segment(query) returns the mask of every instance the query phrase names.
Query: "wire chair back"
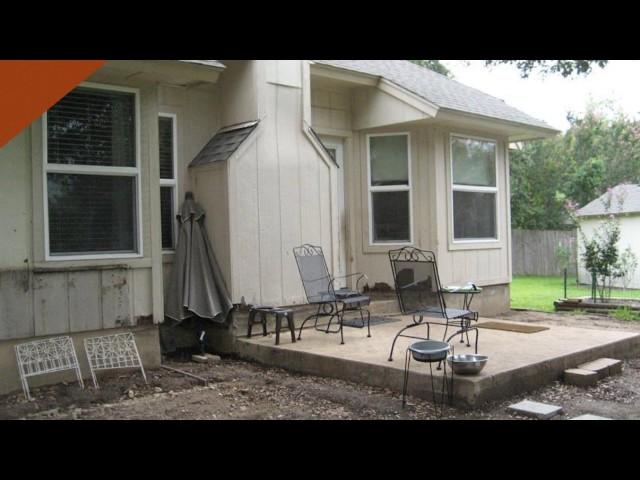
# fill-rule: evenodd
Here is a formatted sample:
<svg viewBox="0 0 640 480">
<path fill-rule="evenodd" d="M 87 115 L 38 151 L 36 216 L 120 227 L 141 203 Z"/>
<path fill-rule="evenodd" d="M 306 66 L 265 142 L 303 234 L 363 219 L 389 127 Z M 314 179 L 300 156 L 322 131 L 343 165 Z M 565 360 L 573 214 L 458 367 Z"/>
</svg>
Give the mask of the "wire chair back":
<svg viewBox="0 0 640 480">
<path fill-rule="evenodd" d="M 389 251 L 389 257 L 400 309 L 405 314 L 420 311 L 427 311 L 445 317 L 446 305 L 442 293 L 435 256 L 433 252 L 410 247 L 405 247 L 400 249 Z"/>
<path fill-rule="evenodd" d="M 308 303 L 322 303 L 335 301 L 335 292 L 333 286 L 333 282 L 328 270 L 324 255 L 321 247 L 308 244 L 293 248 L 294 255 L 303 285 Z"/>
</svg>

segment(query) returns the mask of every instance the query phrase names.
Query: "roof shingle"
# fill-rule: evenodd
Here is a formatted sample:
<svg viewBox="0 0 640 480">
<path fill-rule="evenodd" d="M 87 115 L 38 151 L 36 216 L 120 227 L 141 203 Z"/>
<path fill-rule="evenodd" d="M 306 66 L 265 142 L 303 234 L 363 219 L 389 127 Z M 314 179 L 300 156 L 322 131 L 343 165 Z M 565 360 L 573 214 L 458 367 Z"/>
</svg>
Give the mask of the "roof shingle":
<svg viewBox="0 0 640 480">
<path fill-rule="evenodd" d="M 460 83 L 434 71 L 415 64 L 407 60 L 313 60 L 317 63 L 367 74 L 382 77 L 406 89 L 441 108 L 461 112 L 474 114 L 549 130 L 557 130 L 546 123 L 508 105 L 502 100 Z"/>
<path fill-rule="evenodd" d="M 608 212 L 605 206 L 609 192 L 606 192 L 577 211 L 577 216 L 594 216 L 608 214 L 615 214 L 636 213 L 640 212 L 640 185 L 634 184 L 620 184 L 611 189 L 611 204 Z M 619 199 L 623 200 L 621 205 Z"/>
</svg>

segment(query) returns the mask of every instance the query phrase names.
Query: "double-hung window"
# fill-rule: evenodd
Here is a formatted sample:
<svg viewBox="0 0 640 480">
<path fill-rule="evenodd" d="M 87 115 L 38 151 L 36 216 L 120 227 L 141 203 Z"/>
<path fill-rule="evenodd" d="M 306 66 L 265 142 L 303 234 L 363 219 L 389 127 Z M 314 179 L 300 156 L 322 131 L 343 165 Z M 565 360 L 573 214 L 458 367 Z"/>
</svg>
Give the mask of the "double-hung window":
<svg viewBox="0 0 640 480">
<path fill-rule="evenodd" d="M 50 260 L 140 256 L 142 252 L 139 222 L 139 188 L 138 129 L 137 125 L 138 109 L 137 90 L 84 84 L 69 93 L 44 115 L 44 157 L 45 257 Z"/>
<path fill-rule="evenodd" d="M 160 114 L 158 122 L 159 132 L 160 181 L 161 222 L 162 244 L 162 250 L 169 252 L 175 250 L 176 238 L 176 222 L 175 222 L 177 199 L 177 139 L 176 116 L 172 114 Z"/>
<path fill-rule="evenodd" d="M 401 134 L 368 135 L 370 235 L 370 244 L 406 244 L 412 241 L 411 228 L 411 179 L 409 134 Z"/>
<path fill-rule="evenodd" d="M 450 144 L 452 176 L 453 218 L 453 233 L 454 241 L 486 241 L 497 240 L 497 199 L 498 191 L 497 184 L 496 157 L 497 147 L 495 141 L 452 135 Z"/>
</svg>

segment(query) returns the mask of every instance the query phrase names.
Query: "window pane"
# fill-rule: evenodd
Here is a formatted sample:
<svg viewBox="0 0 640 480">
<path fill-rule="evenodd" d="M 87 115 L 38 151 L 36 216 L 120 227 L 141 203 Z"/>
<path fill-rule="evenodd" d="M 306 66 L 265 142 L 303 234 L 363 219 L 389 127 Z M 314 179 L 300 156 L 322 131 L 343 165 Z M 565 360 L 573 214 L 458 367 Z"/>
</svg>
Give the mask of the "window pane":
<svg viewBox="0 0 640 480">
<path fill-rule="evenodd" d="M 408 185 L 408 138 L 405 134 L 404 135 L 390 136 L 370 137 L 371 186 L 399 185 Z"/>
<path fill-rule="evenodd" d="M 49 229 L 50 254 L 110 253 L 136 252 L 135 177 L 85 175 L 50 173 L 48 179 Z"/>
<path fill-rule="evenodd" d="M 174 240 L 174 219 L 175 217 L 173 203 L 173 187 L 161 187 L 160 193 L 161 199 L 161 219 L 162 241 L 162 248 L 166 250 L 172 249 L 175 247 Z"/>
<path fill-rule="evenodd" d="M 49 163 L 81 165 L 120 166 L 135 167 L 135 94 L 78 87 L 63 98 L 47 112 L 47 158 Z"/>
<path fill-rule="evenodd" d="M 459 185 L 487 186 L 496 187 L 496 147 L 495 143 L 471 139 L 452 137 L 452 144 L 453 172 L 453 183 Z"/>
<path fill-rule="evenodd" d="M 409 196 L 409 191 L 402 191 L 398 192 L 373 192 L 372 197 L 373 219 L 373 242 L 406 242 L 410 241 Z"/>
<path fill-rule="evenodd" d="M 173 118 L 167 117 L 159 117 L 159 136 L 160 178 L 165 179 L 174 179 L 174 167 L 173 122 Z"/>
<path fill-rule="evenodd" d="M 471 192 L 454 191 L 453 201 L 454 205 L 454 239 L 463 239 L 497 238 L 496 231 L 496 212 L 495 193 Z"/>
</svg>

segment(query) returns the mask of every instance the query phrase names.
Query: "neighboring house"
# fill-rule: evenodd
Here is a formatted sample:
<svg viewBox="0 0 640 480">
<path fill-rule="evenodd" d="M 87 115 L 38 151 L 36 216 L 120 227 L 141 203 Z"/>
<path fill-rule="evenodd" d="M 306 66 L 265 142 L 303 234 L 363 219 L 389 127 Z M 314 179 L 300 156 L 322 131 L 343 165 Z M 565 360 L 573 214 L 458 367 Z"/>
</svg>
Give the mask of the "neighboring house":
<svg viewBox="0 0 640 480">
<path fill-rule="evenodd" d="M 578 222 L 587 239 L 592 239 L 595 232 L 607 216 L 612 214 L 618 217 L 620 226 L 620 238 L 618 244 L 620 254 L 629 246 L 640 261 L 640 185 L 634 184 L 622 184 L 613 188 L 577 211 Z M 584 243 L 580 234 L 578 234 L 578 276 L 580 283 L 591 285 L 591 273 L 584 268 L 584 263 L 581 258 L 581 254 L 584 250 Z M 640 268 L 637 268 L 628 286 L 630 288 L 640 288 Z M 620 278 L 613 281 L 614 286 L 623 286 Z M 605 208 L 610 194 L 610 209 Z"/>
<path fill-rule="evenodd" d="M 306 302 L 291 248 L 305 242 L 322 246 L 332 273 L 365 272 L 371 283 L 393 283 L 386 251 L 406 244 L 436 251 L 442 282 L 455 283 L 471 280 L 485 288 L 475 304 L 485 316 L 508 310 L 511 275 L 508 143 L 556 135 L 554 129 L 488 95 L 406 61 L 289 61 L 111 61 L 3 148 L 0 152 L 0 364 L 0 392 L 19 388 L 12 345 L 27 338 L 71 333 L 76 341 L 103 329 L 134 328 L 145 364 L 156 365 L 160 362 L 157 324 L 163 321 L 163 294 L 175 244 L 174 214 L 189 189 L 207 212 L 206 225 L 234 303 L 290 305 Z"/>
</svg>

